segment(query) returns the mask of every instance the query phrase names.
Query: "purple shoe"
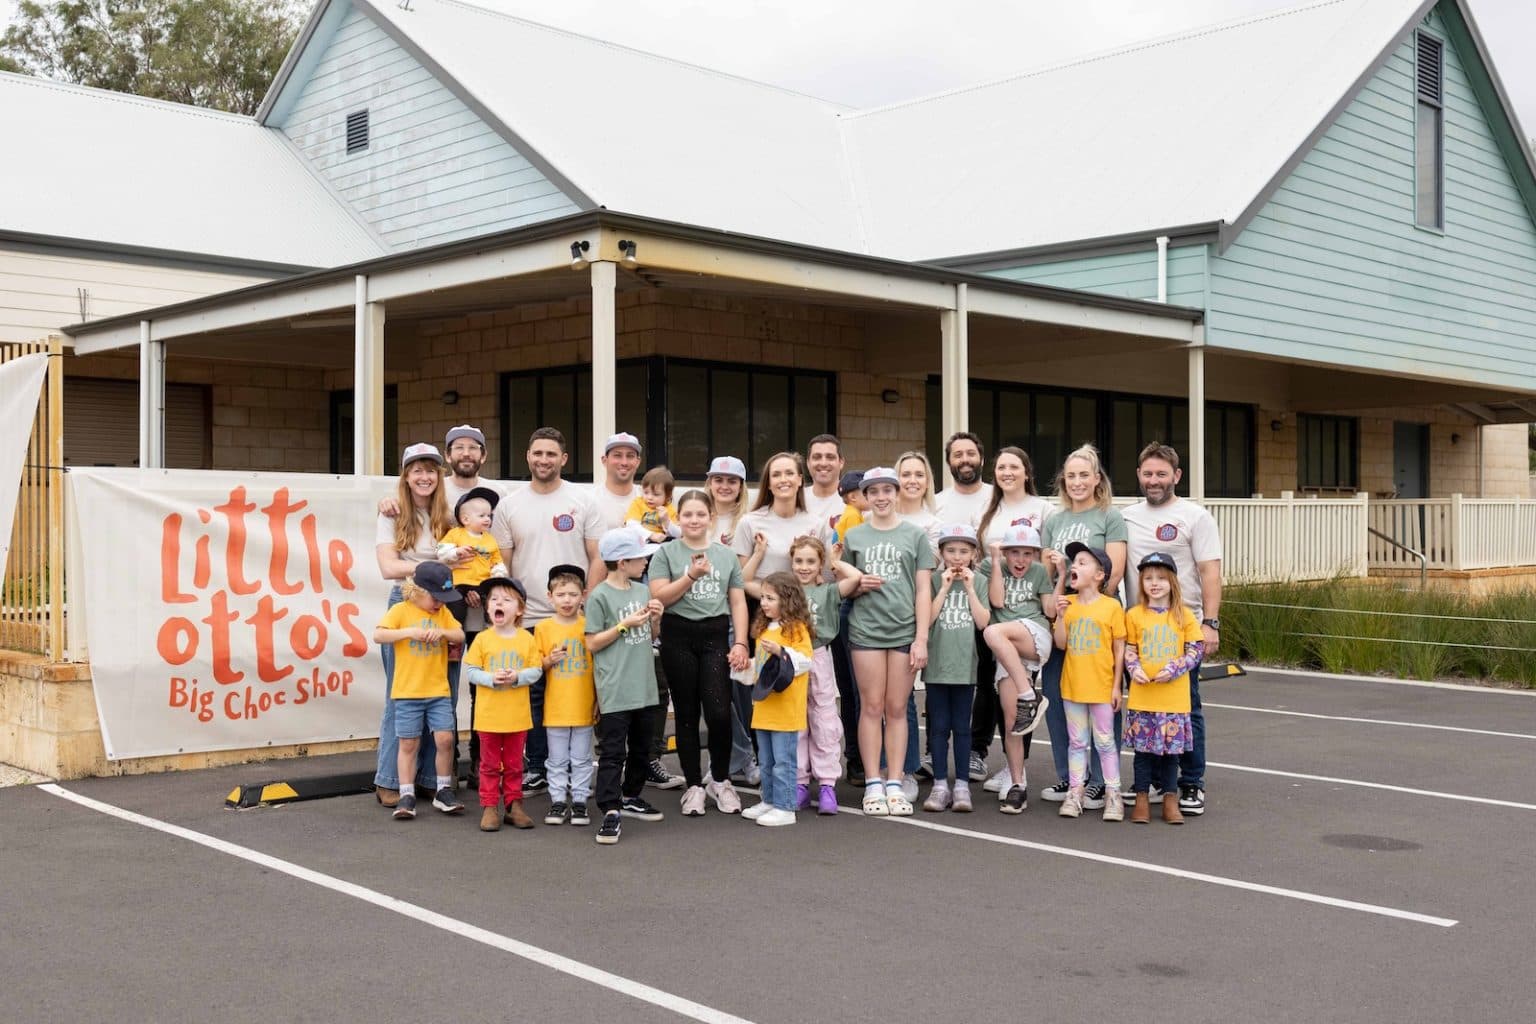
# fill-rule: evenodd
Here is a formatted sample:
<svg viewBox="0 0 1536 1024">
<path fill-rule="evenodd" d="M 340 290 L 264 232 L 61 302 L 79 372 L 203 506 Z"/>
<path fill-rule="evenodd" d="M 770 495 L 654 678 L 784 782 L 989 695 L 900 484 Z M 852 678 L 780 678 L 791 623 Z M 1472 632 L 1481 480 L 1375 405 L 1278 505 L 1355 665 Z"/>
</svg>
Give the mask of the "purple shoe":
<svg viewBox="0 0 1536 1024">
<path fill-rule="evenodd" d="M 796 809 L 801 810 L 808 809 L 810 806 L 809 786 L 805 784 L 797 784 Z"/>
<path fill-rule="evenodd" d="M 834 815 L 838 813 L 839 809 L 834 787 L 830 785 L 821 785 L 819 792 L 818 806 L 817 810 L 819 815 Z"/>
</svg>

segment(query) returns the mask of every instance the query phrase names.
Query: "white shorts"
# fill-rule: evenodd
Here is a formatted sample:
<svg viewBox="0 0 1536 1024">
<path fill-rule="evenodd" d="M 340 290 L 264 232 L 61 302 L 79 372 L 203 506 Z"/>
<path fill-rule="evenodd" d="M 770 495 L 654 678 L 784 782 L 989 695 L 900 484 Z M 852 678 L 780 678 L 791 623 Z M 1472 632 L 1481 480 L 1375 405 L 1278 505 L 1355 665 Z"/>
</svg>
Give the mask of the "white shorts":
<svg viewBox="0 0 1536 1024">
<path fill-rule="evenodd" d="M 1053 649 L 1053 643 L 1050 631 L 1033 620 L 1023 619 L 1018 621 L 1027 628 L 1034 641 L 1039 660 L 1023 660 L 1024 667 L 1031 672 L 1039 672 L 1045 661 L 1049 659 Z M 1009 675 L 1002 665 L 998 664 L 994 681 L 1001 681 Z"/>
</svg>

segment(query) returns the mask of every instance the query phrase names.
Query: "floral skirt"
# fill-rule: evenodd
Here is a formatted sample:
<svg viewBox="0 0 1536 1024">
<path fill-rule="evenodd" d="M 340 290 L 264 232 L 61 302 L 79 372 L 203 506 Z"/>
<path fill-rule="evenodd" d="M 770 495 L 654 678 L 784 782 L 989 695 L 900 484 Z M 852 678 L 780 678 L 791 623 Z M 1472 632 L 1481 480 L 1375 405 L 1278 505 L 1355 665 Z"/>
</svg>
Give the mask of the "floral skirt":
<svg viewBox="0 0 1536 1024">
<path fill-rule="evenodd" d="M 1184 712 L 1158 712 L 1131 710 L 1125 714 L 1124 745 L 1137 752 L 1164 755 L 1182 754 L 1193 749 L 1193 736 L 1190 713 Z"/>
</svg>

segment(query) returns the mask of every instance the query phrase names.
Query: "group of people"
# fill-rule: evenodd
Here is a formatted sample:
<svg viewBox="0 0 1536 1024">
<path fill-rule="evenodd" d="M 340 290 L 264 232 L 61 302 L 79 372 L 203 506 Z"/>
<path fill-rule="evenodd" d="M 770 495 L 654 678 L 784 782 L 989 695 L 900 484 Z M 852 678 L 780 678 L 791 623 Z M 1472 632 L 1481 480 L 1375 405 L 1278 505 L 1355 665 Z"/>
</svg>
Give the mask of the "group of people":
<svg viewBox="0 0 1536 1024">
<path fill-rule="evenodd" d="M 530 480 L 516 490 L 478 475 L 486 454 L 482 432 L 466 424 L 448 431 L 445 454 L 425 442 L 405 448 L 397 491 L 379 503 L 378 566 L 396 586 L 376 632 L 390 687 L 381 724 L 376 796 L 400 820 L 414 817 L 418 792 L 444 814 L 465 811 L 454 790 L 458 685 L 471 686 L 470 766 L 479 783 L 482 830 L 534 827 L 523 796 L 548 789 L 547 825 L 590 825 L 596 802 L 599 844 L 617 843 L 624 819 L 661 820 L 643 788 L 682 789 L 681 814 L 704 815 L 708 806 L 771 826 L 795 824 L 798 810 L 836 815 L 839 778 L 862 789 L 865 815 L 912 815 L 923 781 L 931 781 L 923 811 L 973 811 L 970 783 L 985 781 L 1005 814 L 1025 811 L 1030 793 L 1024 765 L 1039 724 L 1049 730 L 1054 775 L 1039 794 L 1069 818 L 1102 808 L 1105 820 L 1149 821 L 1154 804 L 1171 824 L 1205 811 L 1204 731 L 1198 667 L 1220 647 L 1221 547 L 1215 524 L 1201 506 L 1178 497 L 1179 455 L 1164 444 L 1147 445 L 1137 460 L 1141 502 L 1119 510 L 1097 452 L 1087 444 L 1068 455 L 1057 475 L 1054 499 L 1041 496 L 1029 455 L 1015 446 L 996 452 L 986 484 L 983 441 L 967 431 L 949 437 L 943 453 L 953 484 L 936 495 L 933 468 L 922 451 L 905 452 L 890 466 L 848 473 L 835 435 L 813 437 L 804 456 L 784 451 L 767 459 L 750 502 L 745 464 L 731 455 L 712 460 L 705 485 L 680 491 L 664 465 L 642 474 L 643 446 L 631 433 L 610 436 L 591 489 L 564 481 L 565 439 L 551 427 L 533 431 L 526 454 Z M 667 706 L 673 711 L 680 780 L 663 767 Z M 928 744 L 920 743 L 914 686 L 923 681 Z M 1003 766 L 989 778 L 986 754 L 995 734 L 1002 740 Z M 1132 785 L 1121 785 L 1120 750 L 1134 751 Z M 745 808 L 736 786 L 760 786 L 761 800 Z"/>
</svg>

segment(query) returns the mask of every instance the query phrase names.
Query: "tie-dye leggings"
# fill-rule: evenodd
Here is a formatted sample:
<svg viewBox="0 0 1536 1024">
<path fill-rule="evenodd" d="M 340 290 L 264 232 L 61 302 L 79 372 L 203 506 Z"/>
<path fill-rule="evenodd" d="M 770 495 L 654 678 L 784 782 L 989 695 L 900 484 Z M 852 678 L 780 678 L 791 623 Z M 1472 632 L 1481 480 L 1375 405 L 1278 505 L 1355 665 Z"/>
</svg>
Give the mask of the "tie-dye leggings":
<svg viewBox="0 0 1536 1024">
<path fill-rule="evenodd" d="M 1068 755 L 1069 783 L 1074 789 L 1083 786 L 1087 777 L 1090 728 L 1093 747 L 1098 753 L 1105 786 L 1118 789 L 1120 786 L 1120 772 L 1119 755 L 1114 733 L 1114 712 L 1109 703 L 1085 704 L 1064 700 L 1062 704 L 1066 721 L 1069 746 Z"/>
</svg>

